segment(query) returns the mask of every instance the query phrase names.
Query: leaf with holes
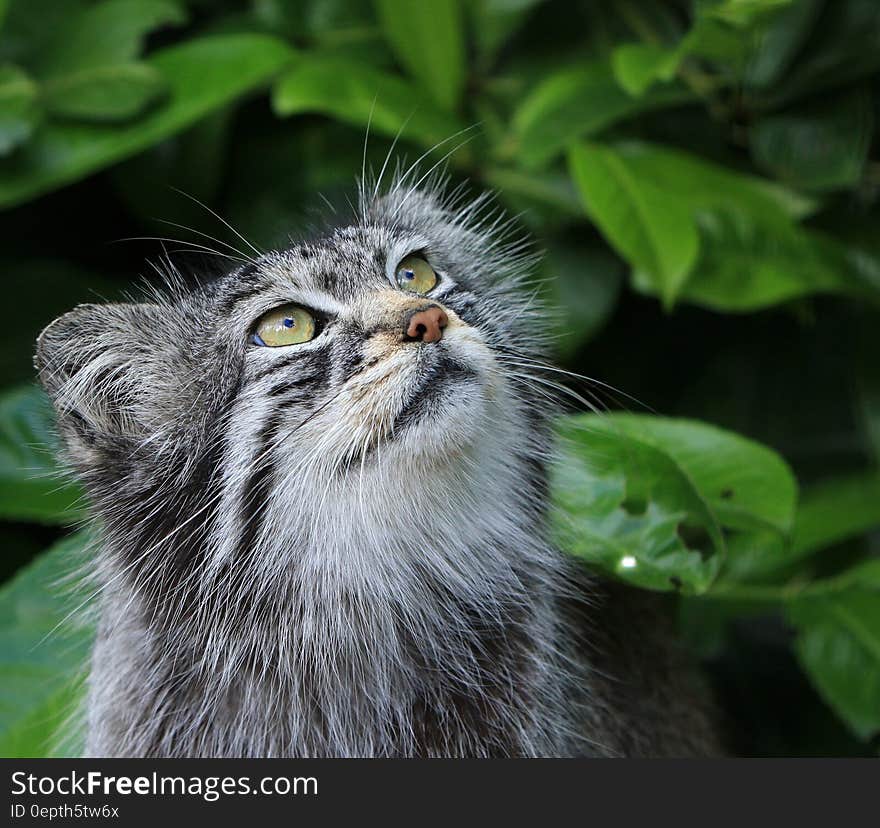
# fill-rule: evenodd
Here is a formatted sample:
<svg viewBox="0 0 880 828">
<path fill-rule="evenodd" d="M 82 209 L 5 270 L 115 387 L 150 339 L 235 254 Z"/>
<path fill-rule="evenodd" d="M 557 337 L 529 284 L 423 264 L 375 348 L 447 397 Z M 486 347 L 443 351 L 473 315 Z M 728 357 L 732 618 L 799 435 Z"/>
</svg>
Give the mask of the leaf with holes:
<svg viewBox="0 0 880 828">
<path fill-rule="evenodd" d="M 562 459 L 553 471 L 554 519 L 557 540 L 564 549 L 635 585 L 660 590 L 679 589 L 692 593 L 706 593 L 719 572 L 725 551 L 722 529 L 736 538 L 746 533 L 771 532 L 787 541 L 792 530 L 797 488 L 790 469 L 773 451 L 740 436 L 700 422 L 627 414 L 569 416 L 560 423 Z"/>
<path fill-rule="evenodd" d="M 680 589 L 690 593 L 703 593 L 711 586 L 725 551 L 721 530 L 707 503 L 674 460 L 666 453 L 616 431 L 604 418 L 587 415 L 565 419 L 559 427 L 563 460 L 553 468 L 552 483 L 554 508 L 553 521 L 556 542 L 566 551 L 638 587 L 660 590 Z M 699 539 L 699 548 L 688 546 L 685 538 Z"/>
</svg>

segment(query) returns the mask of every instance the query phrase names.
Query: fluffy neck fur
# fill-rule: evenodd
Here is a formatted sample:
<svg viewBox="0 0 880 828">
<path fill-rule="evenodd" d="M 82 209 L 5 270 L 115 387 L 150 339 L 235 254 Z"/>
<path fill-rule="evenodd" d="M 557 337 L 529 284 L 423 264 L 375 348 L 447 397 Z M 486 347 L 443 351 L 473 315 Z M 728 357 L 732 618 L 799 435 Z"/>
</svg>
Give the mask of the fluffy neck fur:
<svg viewBox="0 0 880 828">
<path fill-rule="evenodd" d="M 102 641 L 95 655 L 92 708 L 103 717 L 90 723 L 90 753 L 131 755 L 374 756 L 503 756 L 562 755 L 583 749 L 574 736 L 572 688 L 584 689 L 586 676 L 576 676 L 566 653 L 557 601 L 562 567 L 557 554 L 542 544 L 542 516 L 529 487 L 528 452 L 518 457 L 502 423 L 486 440 L 441 465 L 424 457 L 404 458 L 389 450 L 330 482 L 293 476 L 279 483 L 290 496 L 271 500 L 248 560 L 232 560 L 231 528 L 223 519 L 240 493 L 232 476 L 221 482 L 215 528 L 207 534 L 177 532 L 177 548 L 197 542 L 205 562 L 169 587 L 163 567 L 131 565 L 143 557 L 169 559 L 167 554 L 107 532 L 104 580 L 117 586 L 105 591 Z M 211 500 L 211 486 L 191 506 L 195 515 Z"/>
</svg>

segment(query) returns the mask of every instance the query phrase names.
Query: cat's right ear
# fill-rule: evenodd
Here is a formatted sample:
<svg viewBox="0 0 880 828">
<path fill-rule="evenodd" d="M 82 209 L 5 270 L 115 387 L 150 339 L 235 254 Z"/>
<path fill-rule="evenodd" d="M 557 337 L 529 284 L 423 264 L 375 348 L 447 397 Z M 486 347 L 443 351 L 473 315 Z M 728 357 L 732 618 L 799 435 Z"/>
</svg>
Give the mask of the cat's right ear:
<svg viewBox="0 0 880 828">
<path fill-rule="evenodd" d="M 145 431 L 145 409 L 143 396 L 150 369 L 156 363 L 154 331 L 157 323 L 157 308 L 151 304 L 82 304 L 49 324 L 37 338 L 35 364 L 40 381 L 55 406 L 60 434 L 71 452 L 77 454 L 98 448 L 102 443 L 140 437 Z"/>
</svg>

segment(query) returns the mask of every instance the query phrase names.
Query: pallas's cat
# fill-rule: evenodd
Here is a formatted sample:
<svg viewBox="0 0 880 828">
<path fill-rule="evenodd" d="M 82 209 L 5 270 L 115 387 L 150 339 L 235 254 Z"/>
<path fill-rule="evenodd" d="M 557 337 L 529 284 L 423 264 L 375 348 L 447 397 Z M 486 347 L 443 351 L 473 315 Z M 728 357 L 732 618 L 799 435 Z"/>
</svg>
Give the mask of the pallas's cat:
<svg viewBox="0 0 880 828">
<path fill-rule="evenodd" d="M 36 367 L 54 405 L 68 464 L 86 489 L 101 543 L 94 560 L 100 621 L 90 672 L 86 728 L 90 756 L 530 756 L 699 754 L 717 750 L 707 705 L 659 615 L 639 597 L 588 579 L 548 541 L 546 467 L 550 451 L 549 424 L 555 411 L 543 362 L 544 318 L 522 287 L 530 262 L 482 210 L 482 200 L 449 200 L 435 187 L 416 189 L 400 179 L 381 197 L 365 190 L 352 223 L 284 250 L 254 256 L 227 274 L 198 286 L 170 285 L 140 303 L 80 305 L 48 326 L 38 340 Z"/>
</svg>

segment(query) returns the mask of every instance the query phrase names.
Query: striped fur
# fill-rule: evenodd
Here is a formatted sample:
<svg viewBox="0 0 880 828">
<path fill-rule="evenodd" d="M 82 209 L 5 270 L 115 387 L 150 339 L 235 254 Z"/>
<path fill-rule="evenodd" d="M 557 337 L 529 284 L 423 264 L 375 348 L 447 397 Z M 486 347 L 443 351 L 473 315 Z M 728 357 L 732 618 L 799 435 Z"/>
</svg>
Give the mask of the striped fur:
<svg viewBox="0 0 880 828">
<path fill-rule="evenodd" d="M 594 608 L 582 602 L 578 575 L 545 540 L 545 467 L 552 405 L 530 360 L 542 357 L 542 315 L 521 288 L 532 260 L 481 200 L 445 197 L 438 188 L 414 189 L 401 178 L 379 199 L 365 187 L 354 223 L 284 251 L 260 254 L 229 274 L 193 289 L 175 281 L 140 303 L 80 306 L 47 327 L 37 343 L 37 370 L 54 403 L 70 466 L 86 487 L 103 542 L 96 563 L 101 619 L 90 681 L 87 751 L 91 755 L 148 756 L 549 756 L 703 752 L 713 743 L 700 704 L 671 681 L 642 689 L 694 719 L 685 734 L 672 722 L 644 724 L 633 710 L 615 710 L 620 681 L 633 693 L 638 687 L 603 664 L 602 590 L 593 588 Z M 323 323 L 310 343 L 282 348 L 255 348 L 247 335 L 260 314 L 289 301 L 313 308 Z M 429 298 L 403 293 L 392 283 L 395 264 L 414 251 L 426 256 L 441 278 Z M 440 343 L 405 342 L 403 318 L 426 301 L 441 304 L 450 320 Z"/>
</svg>

